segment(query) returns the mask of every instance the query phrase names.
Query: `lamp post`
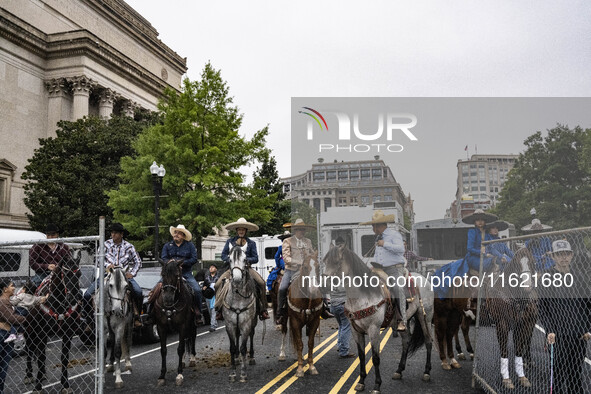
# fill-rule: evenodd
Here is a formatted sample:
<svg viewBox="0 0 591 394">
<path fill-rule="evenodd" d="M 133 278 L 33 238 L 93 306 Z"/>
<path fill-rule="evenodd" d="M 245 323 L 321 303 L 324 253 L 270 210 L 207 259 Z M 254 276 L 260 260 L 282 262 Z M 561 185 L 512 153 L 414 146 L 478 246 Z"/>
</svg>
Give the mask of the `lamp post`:
<svg viewBox="0 0 591 394">
<path fill-rule="evenodd" d="M 163 165 L 158 166 L 155 160 L 150 167 L 150 171 L 152 175 L 152 180 L 153 188 L 155 199 L 155 223 L 154 246 L 154 258 L 158 260 L 159 236 L 159 201 L 160 195 L 162 188 L 162 180 L 166 172 Z"/>
</svg>

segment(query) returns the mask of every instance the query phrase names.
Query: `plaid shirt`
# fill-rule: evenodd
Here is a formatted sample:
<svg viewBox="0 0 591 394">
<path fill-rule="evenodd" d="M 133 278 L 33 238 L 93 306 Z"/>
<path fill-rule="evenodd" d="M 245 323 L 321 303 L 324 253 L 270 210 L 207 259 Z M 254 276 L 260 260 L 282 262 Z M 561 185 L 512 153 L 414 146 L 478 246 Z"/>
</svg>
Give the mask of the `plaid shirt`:
<svg viewBox="0 0 591 394">
<path fill-rule="evenodd" d="M 141 260 L 133 245 L 124 240 L 119 244 L 115 244 L 111 238 L 105 242 L 105 268 L 111 264 L 117 267 L 121 267 L 125 269 L 135 277 L 142 264 Z M 129 268 L 130 264 L 132 268 Z"/>
<path fill-rule="evenodd" d="M 419 256 L 417 255 L 412 251 L 408 249 L 404 252 L 404 256 L 408 263 L 412 263 L 418 261 L 424 261 L 428 260 L 428 258 Z"/>
</svg>

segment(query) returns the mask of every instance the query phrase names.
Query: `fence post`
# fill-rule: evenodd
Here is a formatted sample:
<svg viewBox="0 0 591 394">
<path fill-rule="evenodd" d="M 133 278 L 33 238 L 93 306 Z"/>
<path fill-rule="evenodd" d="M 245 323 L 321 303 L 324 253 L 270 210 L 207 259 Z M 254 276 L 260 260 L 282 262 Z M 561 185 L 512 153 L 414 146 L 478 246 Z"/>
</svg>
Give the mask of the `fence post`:
<svg viewBox="0 0 591 394">
<path fill-rule="evenodd" d="M 475 377 L 477 362 L 477 356 L 478 338 L 480 325 L 481 305 L 483 286 L 481 285 L 478 290 L 477 306 L 476 311 L 475 334 L 475 339 L 473 347 L 474 353 L 473 366 L 471 382 L 471 386 L 474 390 L 476 387 Z M 479 274 L 480 284 L 484 280 L 483 275 L 483 268 L 484 254 L 481 250 L 480 259 Z M 483 242 L 485 237 L 482 237 Z"/>
<path fill-rule="evenodd" d="M 98 349 L 98 368 L 97 377 L 98 381 L 97 390 L 98 394 L 103 394 L 104 378 L 104 361 L 105 357 L 104 350 L 104 301 L 104 266 L 105 252 L 104 248 L 105 236 L 105 217 L 101 216 L 99 219 L 99 254 L 98 258 L 99 270 L 99 309 L 95 320 L 96 322 L 97 343 Z"/>
</svg>

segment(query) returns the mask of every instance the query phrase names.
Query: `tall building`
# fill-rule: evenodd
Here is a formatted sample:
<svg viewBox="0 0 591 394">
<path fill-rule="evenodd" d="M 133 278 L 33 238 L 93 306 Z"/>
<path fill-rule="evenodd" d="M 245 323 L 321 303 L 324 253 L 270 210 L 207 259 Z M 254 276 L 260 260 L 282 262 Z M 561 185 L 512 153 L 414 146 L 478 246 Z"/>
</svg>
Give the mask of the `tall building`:
<svg viewBox="0 0 591 394">
<path fill-rule="evenodd" d="M 518 155 L 495 155 L 473 154 L 469 160 L 458 160 L 457 165 L 458 176 L 457 177 L 457 184 L 456 199 L 450 208 L 450 217 L 460 219 L 472 213 L 477 209 L 487 210 L 494 206 L 497 202 L 501 191 L 506 181 L 508 172 L 513 168 Z"/>
<path fill-rule="evenodd" d="M 396 180 L 391 170 L 379 157 L 375 155 L 375 160 L 340 162 L 325 163 L 322 158 L 303 174 L 281 179 L 284 184 L 284 190 L 288 199 L 301 201 L 312 206 L 319 212 L 324 212 L 328 207 L 366 206 L 376 202 L 397 202 L 413 223 L 414 219 L 413 201 L 410 194 L 405 195 L 400 184 Z"/>
<path fill-rule="evenodd" d="M 0 167 L 0 227 L 17 228 L 28 228 L 24 199 L 24 182 L 21 177 L 28 160 L 39 145 L 39 139 L 54 136 L 57 122 L 61 120 L 75 120 L 90 114 L 107 118 L 113 113 L 132 116 L 137 109 L 155 110 L 159 98 L 166 87 L 179 89 L 182 76 L 187 70 L 186 61 L 158 39 L 158 32 L 149 22 L 122 0 L 0 0 Z"/>
</svg>

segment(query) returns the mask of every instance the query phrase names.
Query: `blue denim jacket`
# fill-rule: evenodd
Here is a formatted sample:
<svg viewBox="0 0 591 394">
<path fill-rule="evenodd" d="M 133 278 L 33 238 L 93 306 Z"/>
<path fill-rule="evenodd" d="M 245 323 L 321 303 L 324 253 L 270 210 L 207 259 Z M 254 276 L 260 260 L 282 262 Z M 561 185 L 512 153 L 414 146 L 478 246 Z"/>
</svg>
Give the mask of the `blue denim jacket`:
<svg viewBox="0 0 591 394">
<path fill-rule="evenodd" d="M 246 257 L 246 262 L 250 265 L 258 263 L 258 256 L 255 242 L 251 240 L 247 237 L 245 238 L 247 242 Z M 231 237 L 233 238 L 228 239 L 223 249 L 221 257 L 222 261 L 229 263 L 229 257 L 230 249 L 235 246 L 238 238 L 237 236 Z"/>
<path fill-rule="evenodd" d="M 175 241 L 170 241 L 164 245 L 162 250 L 161 257 L 164 261 L 175 258 L 180 258 L 184 259 L 183 266 L 183 273 L 190 272 L 192 267 L 197 261 L 197 253 L 196 248 L 193 243 L 187 241 L 183 241 L 179 247 L 173 242 Z"/>
</svg>

